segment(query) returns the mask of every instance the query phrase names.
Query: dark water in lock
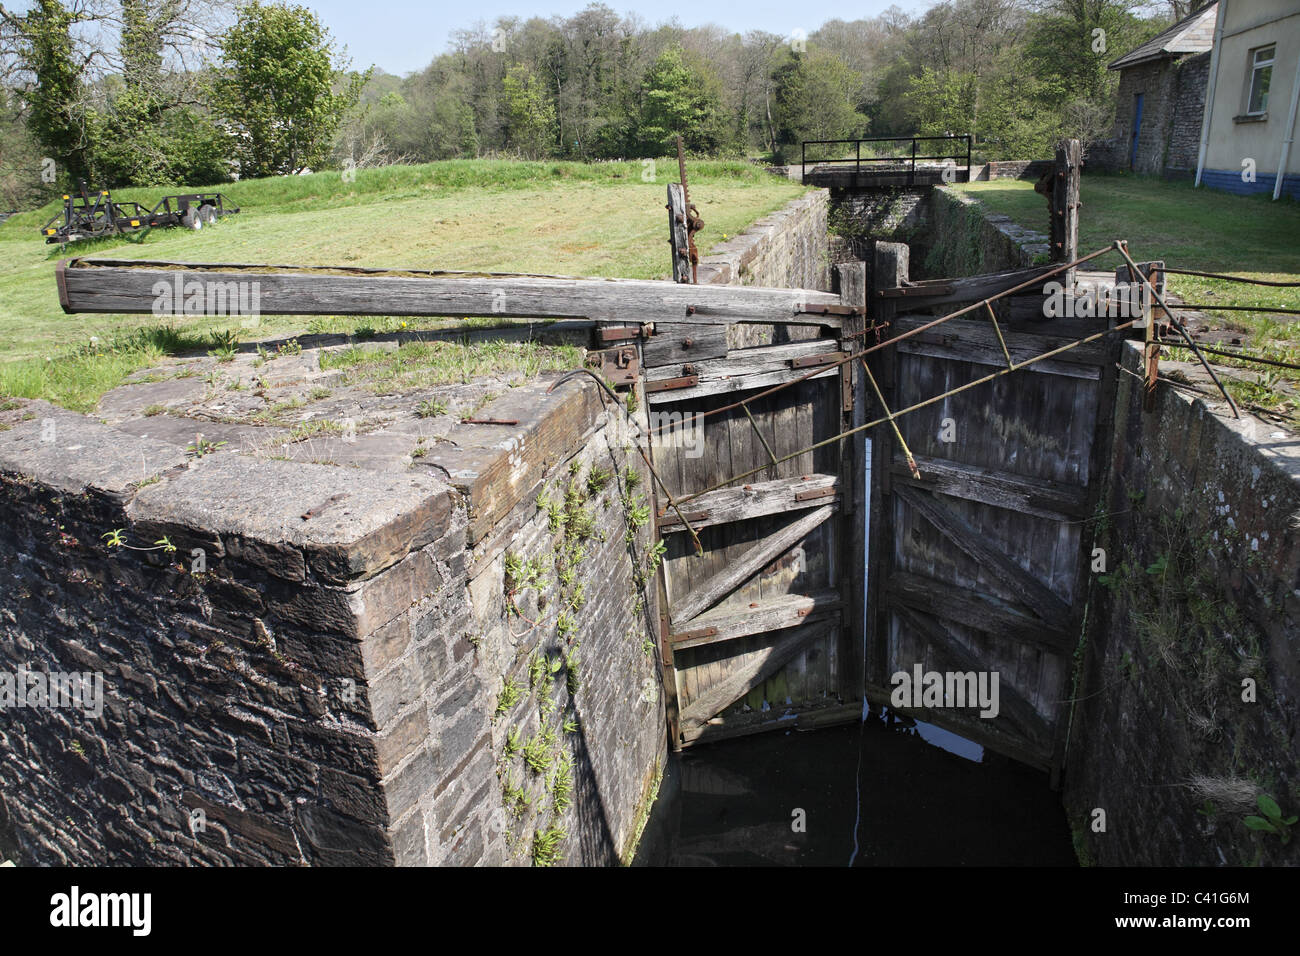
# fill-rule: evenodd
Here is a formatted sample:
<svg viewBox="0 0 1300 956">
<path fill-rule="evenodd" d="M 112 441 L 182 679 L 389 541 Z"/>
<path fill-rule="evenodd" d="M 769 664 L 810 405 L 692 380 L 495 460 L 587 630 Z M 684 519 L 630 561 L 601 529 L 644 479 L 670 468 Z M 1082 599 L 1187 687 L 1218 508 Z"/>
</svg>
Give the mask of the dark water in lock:
<svg viewBox="0 0 1300 956">
<path fill-rule="evenodd" d="M 722 866 L 871 866 L 1077 866 L 1064 810 L 1046 775 L 930 725 L 907 722 L 892 725 L 875 714 L 863 724 L 805 732 L 777 731 L 692 748 L 671 759 L 637 854 L 635 865 Z M 802 818 L 802 833 L 792 826 Z"/>
</svg>

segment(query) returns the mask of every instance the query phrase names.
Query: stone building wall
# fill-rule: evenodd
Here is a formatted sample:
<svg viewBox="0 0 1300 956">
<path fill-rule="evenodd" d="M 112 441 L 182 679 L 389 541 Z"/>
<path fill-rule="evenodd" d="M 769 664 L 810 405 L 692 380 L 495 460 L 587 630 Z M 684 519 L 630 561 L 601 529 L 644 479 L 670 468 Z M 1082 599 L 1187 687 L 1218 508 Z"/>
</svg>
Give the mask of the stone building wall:
<svg viewBox="0 0 1300 956">
<path fill-rule="evenodd" d="M 1194 174 L 1199 146 L 1210 53 L 1178 58 L 1166 58 L 1123 69 L 1115 97 L 1116 113 L 1111 133 L 1107 140 L 1089 146 L 1086 159 L 1089 166 L 1116 171 L 1129 170 L 1136 94 L 1143 94 L 1143 109 L 1135 172 L 1177 178 Z"/>
</svg>

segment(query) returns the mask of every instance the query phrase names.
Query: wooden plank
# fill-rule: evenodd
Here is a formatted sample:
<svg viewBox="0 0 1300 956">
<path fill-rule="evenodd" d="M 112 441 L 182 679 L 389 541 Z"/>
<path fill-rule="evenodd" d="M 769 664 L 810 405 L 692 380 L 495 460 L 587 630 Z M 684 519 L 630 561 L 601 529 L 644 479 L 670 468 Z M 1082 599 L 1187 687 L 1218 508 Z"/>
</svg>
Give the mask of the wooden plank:
<svg viewBox="0 0 1300 956">
<path fill-rule="evenodd" d="M 791 548 L 836 511 L 834 507 L 824 506 L 802 517 L 749 548 L 742 559 L 731 564 L 701 584 L 677 602 L 670 615 L 674 630 L 681 630 L 686 623 L 717 603 L 769 563 Z"/>
<path fill-rule="evenodd" d="M 1055 651 L 1068 653 L 1073 650 L 1073 638 L 1068 631 L 1051 627 L 1032 615 L 999 598 L 951 583 L 901 571 L 893 571 L 884 585 L 885 600 L 936 616 L 967 625 L 997 636 L 1042 645 Z"/>
<path fill-rule="evenodd" d="M 985 313 L 982 317 L 953 319 L 899 343 L 901 349 L 919 342 L 945 346 L 959 350 L 956 354 L 960 361 L 985 361 L 974 355 L 994 355 L 997 359 L 986 363 L 1006 367 L 1006 362 L 997 335 Z M 1020 362 L 1071 343 L 1078 338 L 1055 333 L 1049 322 L 1044 322 L 1042 329 L 1033 334 L 1003 329 L 1003 337 L 1013 361 Z M 1107 345 L 1104 339 L 1071 348 L 1047 361 L 1073 364 L 1100 365 L 1106 362 Z M 909 315 L 897 318 L 895 334 L 904 334 L 932 321 L 933 317 Z M 1086 335 L 1101 330 L 1099 325 Z"/>
<path fill-rule="evenodd" d="M 893 300 L 897 307 L 910 308 L 975 302 L 1006 291 L 1029 281 L 1045 276 L 1054 267 L 1044 266 L 1025 269 L 960 278 L 930 280 L 890 287 L 879 287 L 876 295 L 877 303 L 883 300 Z M 1031 285 L 1027 290 L 1040 287 Z"/>
<path fill-rule="evenodd" d="M 683 709 L 680 720 L 683 735 L 689 736 L 692 730 L 697 730 L 716 714 L 760 684 L 786 664 L 812 638 L 822 633 L 825 624 L 813 623 L 781 632 L 770 646 L 751 656 L 744 664 L 736 666 L 726 678 L 715 684 Z"/>
<path fill-rule="evenodd" d="M 648 402 L 655 405 L 694 399 L 710 395 L 725 394 L 769 387 L 796 381 L 808 375 L 808 371 L 801 369 L 790 369 L 783 371 L 775 371 L 744 375 L 727 375 L 707 380 L 702 380 L 695 386 L 658 392 L 648 392 L 646 397 Z M 837 368 L 830 368 L 811 377 L 808 381 L 836 377 L 840 374 Z"/>
<path fill-rule="evenodd" d="M 1082 161 L 1082 146 L 1078 139 L 1069 139 L 1058 144 L 1056 152 L 1056 167 L 1052 195 L 1052 255 L 1056 262 L 1071 262 L 1078 257 L 1078 237 L 1080 184 Z M 1074 286 L 1075 269 L 1070 269 L 1065 274 L 1064 283 L 1068 289 Z"/>
<path fill-rule="evenodd" d="M 723 642 L 740 637 L 780 630 L 838 615 L 842 607 L 839 592 L 827 590 L 806 595 L 802 594 L 787 595 L 743 608 L 720 608 L 691 620 L 691 629 L 670 635 L 670 640 L 675 650 Z"/>
<path fill-rule="evenodd" d="M 794 310 L 804 302 L 838 305 L 838 295 L 813 290 L 678 284 L 656 280 L 599 279 L 503 274 L 301 266 L 217 265 L 121 260 L 72 259 L 58 263 L 64 279 L 60 300 L 65 312 L 158 313 L 159 294 L 154 287 L 184 290 L 185 284 L 256 283 L 259 314 L 305 315 L 326 314 L 466 317 L 471 316 L 584 318 L 612 321 L 689 321 L 694 324 L 767 323 L 841 327 L 842 316 L 807 316 Z"/>
<path fill-rule="evenodd" d="M 917 355 L 959 362 L 971 362 L 1002 369 L 1007 367 L 1005 359 L 1000 350 L 968 344 L 954 345 L 940 345 L 918 339 L 902 341 L 896 347 L 900 354 Z M 1075 365 L 1048 359 L 1027 366 L 1020 371 L 1038 375 L 1052 375 L 1094 380 L 1101 378 L 1097 367 L 1080 364 Z"/>
<path fill-rule="evenodd" d="M 915 459 L 921 474 L 921 480 L 914 479 L 905 464 L 896 462 L 890 467 L 895 480 L 952 496 L 1051 519 L 1077 519 L 1088 515 L 1088 489 L 1043 479 L 1033 478 L 916 454 Z"/>
<path fill-rule="evenodd" d="M 862 704 L 856 702 L 848 704 L 821 707 L 793 714 L 755 713 L 712 718 L 683 741 L 684 746 L 709 743 L 753 735 L 770 731 L 811 730 L 861 722 L 862 714 Z"/>
<path fill-rule="evenodd" d="M 649 369 L 676 363 L 694 362 L 714 358 L 725 357 L 728 351 L 726 327 L 714 325 L 699 325 L 683 323 L 661 324 L 643 345 L 642 362 L 644 368 Z"/>
<path fill-rule="evenodd" d="M 834 350 L 839 343 L 834 339 L 817 339 L 779 345 L 733 350 L 721 358 L 709 358 L 677 364 L 658 365 L 646 368 L 646 380 L 650 382 L 680 377 L 686 375 L 697 375 L 702 381 L 733 376 L 744 376 L 765 372 L 790 370 L 792 360 Z M 692 366 L 688 372 L 686 365 Z"/>
<path fill-rule="evenodd" d="M 898 485 L 893 489 L 896 495 L 924 517 L 939 531 L 986 570 L 994 574 L 1032 610 L 1051 626 L 1065 628 L 1069 619 L 1069 608 L 1057 595 L 1013 561 L 1000 549 L 990 544 L 986 536 L 972 528 L 966 521 L 944 506 L 929 492 L 905 485 Z"/>
<path fill-rule="evenodd" d="M 903 618 L 920 633 L 931 649 L 935 651 L 943 666 L 937 669 L 964 672 L 991 671 L 990 667 L 959 642 L 934 618 L 905 607 L 899 609 Z M 989 723 L 1004 717 L 1028 738 L 1029 749 L 1051 748 L 1052 729 L 1036 710 L 1028 703 L 1013 684 L 999 673 L 999 717 L 978 718 L 978 723 Z M 929 713 L 934 709 L 926 708 L 924 712 Z"/>
<path fill-rule="evenodd" d="M 669 183 L 667 187 L 667 204 L 669 219 L 669 235 L 673 280 L 678 283 L 692 283 L 692 266 L 689 256 L 689 240 L 686 219 L 687 212 L 683 186 L 678 183 Z"/>
<path fill-rule="evenodd" d="M 893 440 L 887 429 L 877 428 L 870 433 L 871 486 L 868 521 L 867 592 L 867 647 L 863 684 L 873 681 L 885 682 L 889 654 L 890 617 L 883 599 L 883 587 L 886 576 L 895 559 L 892 541 L 898 533 L 894 519 L 895 509 L 889 464 L 893 451 Z M 910 250 L 907 244 L 876 242 L 873 252 L 872 273 L 872 291 L 885 287 L 901 287 L 909 283 Z M 891 408 L 896 404 L 897 392 L 895 385 L 899 358 L 896 348 L 874 352 L 868 359 L 872 373 Z M 897 300 L 871 295 L 870 302 L 874 310 L 873 319 L 888 326 L 887 336 L 892 336 L 898 308 Z M 865 412 L 866 400 L 863 396 L 859 401 Z"/>
<path fill-rule="evenodd" d="M 848 442 L 839 445 L 844 502 L 840 506 L 839 537 L 840 553 L 836 571 L 839 590 L 846 610 L 839 636 L 839 695 L 842 700 L 851 701 L 861 698 L 866 638 L 866 610 L 865 603 L 867 546 L 865 520 L 867 512 L 867 489 L 866 432 L 857 432 Z M 846 320 L 842 348 L 856 355 L 865 347 L 867 292 L 867 267 L 865 261 L 842 263 L 837 269 L 841 297 L 845 305 L 862 309 L 862 318 Z M 838 429 L 842 432 L 865 423 L 864 377 L 860 362 L 854 361 L 841 368 L 841 403 Z"/>
<path fill-rule="evenodd" d="M 839 478 L 834 475 L 812 474 L 760 482 L 710 492 L 686 503 L 682 507 L 692 526 L 698 529 L 722 523 L 745 520 L 766 515 L 799 510 L 837 502 Z M 660 520 L 661 533 L 667 534 L 686 530 L 671 508 Z"/>
</svg>

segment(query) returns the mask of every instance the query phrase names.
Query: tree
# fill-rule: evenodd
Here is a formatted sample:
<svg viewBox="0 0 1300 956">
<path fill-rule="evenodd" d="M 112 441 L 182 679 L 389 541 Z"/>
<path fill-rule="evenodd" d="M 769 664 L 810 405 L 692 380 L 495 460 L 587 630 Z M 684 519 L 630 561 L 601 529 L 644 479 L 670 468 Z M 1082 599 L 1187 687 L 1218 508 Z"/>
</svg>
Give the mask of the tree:
<svg viewBox="0 0 1300 956">
<path fill-rule="evenodd" d="M 783 161 L 790 148 L 806 140 L 837 140 L 862 135 L 867 128 L 867 118 L 857 109 L 856 94 L 861 88 L 861 79 L 838 58 L 819 48 L 809 46 L 806 52 L 786 50 L 772 74 L 774 91 L 772 108 L 777 162 Z"/>
<path fill-rule="evenodd" d="M 508 71 L 503 82 L 503 100 L 505 124 L 508 145 L 525 158 L 532 159 L 544 158 L 554 150 L 556 123 L 555 109 L 541 83 L 527 66 L 519 63 Z"/>
<path fill-rule="evenodd" d="M 327 161 L 335 134 L 345 115 L 357 102 L 370 71 L 345 78 L 346 62 L 336 51 L 334 43 L 314 13 L 300 6 L 264 5 L 256 0 L 239 9 L 236 24 L 221 38 L 222 68 L 211 93 L 217 110 L 232 130 L 241 175 L 245 178 L 298 173 Z"/>
<path fill-rule="evenodd" d="M 7 32 L 12 32 L 19 61 L 32 81 L 22 93 L 27 102 L 26 127 L 31 136 L 55 163 L 66 180 L 90 177 L 91 120 L 86 102 L 84 76 L 87 60 L 74 49 L 71 28 L 82 18 L 58 0 L 37 0 L 25 16 L 18 16 L 0 9 Z"/>
<path fill-rule="evenodd" d="M 647 72 L 643 81 L 642 102 L 638 125 L 638 139 L 642 155 L 663 155 L 676 135 L 681 135 L 685 149 L 702 153 L 716 153 L 727 143 L 719 80 L 703 64 L 689 61 L 680 46 L 673 46 L 662 52 Z"/>
</svg>

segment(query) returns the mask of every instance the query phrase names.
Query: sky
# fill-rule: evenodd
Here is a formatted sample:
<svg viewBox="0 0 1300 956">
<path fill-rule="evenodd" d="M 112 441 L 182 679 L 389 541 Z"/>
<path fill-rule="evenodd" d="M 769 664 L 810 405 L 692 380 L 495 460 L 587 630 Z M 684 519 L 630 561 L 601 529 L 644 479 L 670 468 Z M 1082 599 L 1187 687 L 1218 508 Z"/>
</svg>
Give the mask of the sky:
<svg viewBox="0 0 1300 956">
<path fill-rule="evenodd" d="M 446 49 L 451 32 L 473 26 L 478 20 L 490 25 L 500 16 L 533 17 L 570 16 L 588 5 L 588 0 L 473 0 L 464 3 L 428 2 L 409 0 L 293 0 L 316 11 L 337 42 L 346 46 L 354 68 L 363 69 L 372 64 L 399 76 L 423 68 L 438 54 Z M 713 23 L 735 32 L 760 30 L 787 36 L 798 28 L 810 33 L 826 20 L 837 18 L 848 20 L 872 17 L 894 4 L 913 14 L 932 6 L 935 0 L 857 0 L 853 3 L 831 0 L 805 0 L 796 4 L 766 0 L 741 4 L 738 0 L 660 0 L 632 3 L 604 0 L 618 14 L 635 13 L 650 26 L 676 18 L 684 28 Z"/>
</svg>

